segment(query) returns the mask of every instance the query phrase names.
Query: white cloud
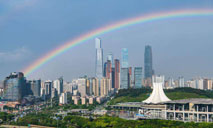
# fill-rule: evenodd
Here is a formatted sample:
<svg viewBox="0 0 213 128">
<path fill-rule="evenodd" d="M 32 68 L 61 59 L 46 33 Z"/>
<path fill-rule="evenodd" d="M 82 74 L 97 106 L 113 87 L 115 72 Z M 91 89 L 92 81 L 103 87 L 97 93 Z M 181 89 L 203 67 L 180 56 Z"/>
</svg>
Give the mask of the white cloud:
<svg viewBox="0 0 213 128">
<path fill-rule="evenodd" d="M 12 51 L 5 52 L 1 52 L 0 50 L 0 62 L 3 63 L 8 62 L 12 62 L 21 61 L 27 58 L 31 55 L 31 51 L 25 47 L 21 47 L 21 48 L 16 49 Z"/>
</svg>

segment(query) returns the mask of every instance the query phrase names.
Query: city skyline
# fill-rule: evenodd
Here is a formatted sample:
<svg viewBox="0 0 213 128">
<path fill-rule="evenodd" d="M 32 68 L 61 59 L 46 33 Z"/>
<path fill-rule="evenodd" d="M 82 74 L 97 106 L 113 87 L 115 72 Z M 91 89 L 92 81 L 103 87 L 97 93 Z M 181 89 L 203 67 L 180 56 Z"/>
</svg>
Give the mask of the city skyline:
<svg viewBox="0 0 213 128">
<path fill-rule="evenodd" d="M 154 10 L 148 8 L 148 6 L 141 9 L 141 6 L 133 4 L 135 9 L 131 8 L 126 8 L 134 3 L 122 2 L 115 2 L 112 7 L 113 13 L 109 11 L 105 12 L 99 8 L 100 12 L 94 12 L 94 4 L 90 3 L 87 3 L 91 13 L 88 18 L 88 25 L 82 27 L 82 21 L 85 21 L 84 16 L 85 9 L 81 10 L 78 16 L 72 13 L 80 10 L 74 7 L 74 11 L 70 11 L 70 13 L 66 13 L 69 9 L 68 5 L 64 7 L 65 3 L 59 3 L 55 1 L 51 3 L 40 1 L 28 3 L 23 0 L 18 1 L 20 2 L 6 2 L 0 1 L 4 8 L 1 8 L 2 23 L 0 32 L 2 36 L 0 42 L 2 42 L 2 46 L 0 49 L 0 62 L 1 66 L 0 81 L 11 72 L 18 71 L 30 65 L 35 60 L 42 56 L 71 38 L 72 39 L 83 33 L 93 29 L 119 21 L 134 17 L 159 12 L 157 11 L 167 12 L 175 10 L 194 9 L 212 9 L 212 1 L 208 1 L 202 2 L 198 0 L 191 2 L 182 3 L 177 1 L 169 2 L 165 5 L 158 4 L 153 1 L 147 2 L 135 0 L 137 2 L 155 6 Z M 129 62 L 132 67 L 144 66 L 143 50 L 144 46 L 148 44 L 152 46 L 154 52 L 152 57 L 155 58 L 153 65 L 157 74 L 163 74 L 167 76 L 176 77 L 183 76 L 187 78 L 190 78 L 198 76 L 209 77 L 213 76 L 211 66 L 213 63 L 209 58 L 211 58 L 211 52 L 212 40 L 209 31 L 212 31 L 212 16 L 202 17 L 188 17 L 177 19 L 169 19 L 133 26 L 103 35 L 98 36 L 103 40 L 103 46 L 105 50 L 105 53 L 113 53 L 114 58 L 121 58 L 120 49 L 127 47 L 130 53 L 129 58 Z M 60 76 L 64 76 L 64 79 L 69 80 L 85 74 L 80 70 L 83 69 L 89 77 L 94 75 L 94 59 L 90 59 L 96 54 L 92 52 L 94 47 L 93 39 L 86 43 L 66 52 L 40 68 L 30 75 L 30 79 L 54 79 Z M 109 2 L 95 3 L 100 7 L 112 5 L 113 1 L 107 1 Z M 84 5 L 82 1 L 74 2 L 67 1 L 67 5 L 72 4 Z M 64 9 L 59 11 L 54 9 L 55 4 Z M 29 15 L 40 16 L 42 18 L 35 19 Z M 40 31 L 36 28 L 45 28 L 45 31 Z M 137 55 L 141 55 L 140 59 L 134 59 Z M 49 14 L 51 12 L 57 12 L 54 16 Z M 118 4 L 124 12 L 118 10 Z M 76 23 L 76 19 L 80 23 L 72 25 L 72 23 Z M 103 15 L 103 19 L 99 20 L 100 15 Z M 62 18 L 70 22 L 61 21 Z M 33 23 L 36 25 L 31 25 L 32 21 L 38 21 Z M 56 23 L 63 23 L 63 27 Z M 44 7 L 48 7 L 49 11 L 45 10 Z M 13 21 L 19 23 L 18 27 Z M 72 14 L 72 19 L 67 16 Z M 202 47 L 203 43 L 207 47 Z M 48 20 L 52 18 L 52 22 Z M 21 30 L 22 27 L 26 31 Z M 62 34 L 58 34 L 59 30 Z M 107 57 L 104 54 L 104 59 Z M 12 36 L 14 38 L 8 38 Z M 169 8 L 164 8 L 166 6 Z"/>
<path fill-rule="evenodd" d="M 213 127 L 213 62 L 212 58 L 213 52 L 213 40 L 212 36 L 213 28 L 213 0 L 165 0 L 161 1 L 151 0 L 59 0 L 0 0 L 0 123 L 0 127 L 13 127 L 78 128 L 86 128 L 107 127 L 120 128 L 151 127 L 155 128 L 166 127 Z"/>
</svg>

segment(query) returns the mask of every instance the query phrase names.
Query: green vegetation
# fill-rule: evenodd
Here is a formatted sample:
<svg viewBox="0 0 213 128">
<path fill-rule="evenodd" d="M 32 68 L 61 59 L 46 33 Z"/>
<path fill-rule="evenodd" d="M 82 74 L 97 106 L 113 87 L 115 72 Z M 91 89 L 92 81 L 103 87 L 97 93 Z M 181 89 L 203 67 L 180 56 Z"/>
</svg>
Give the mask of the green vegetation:
<svg viewBox="0 0 213 128">
<path fill-rule="evenodd" d="M 127 89 L 119 90 L 119 93 L 115 95 L 115 98 L 109 102 L 109 105 L 113 105 L 113 104 L 125 102 L 140 102 L 148 98 L 152 91 L 152 89 L 148 88 L 144 88 L 140 89 Z M 167 96 L 172 100 L 184 99 L 191 98 L 213 98 L 213 91 L 208 91 L 196 89 L 190 88 L 174 88 L 176 89 L 172 89 L 164 90 Z"/>
<path fill-rule="evenodd" d="M 183 128 L 187 127 L 194 128 L 209 128 L 213 127 L 213 123 L 195 123 L 191 122 L 187 123 L 175 121 L 161 120 L 126 120 L 116 117 L 103 116 L 96 119 L 89 118 L 82 118 L 84 117 L 70 115 L 65 117 L 64 119 L 56 120 L 47 115 L 35 115 L 31 114 L 19 119 L 18 122 L 12 124 L 20 125 L 24 125 L 26 126 L 29 124 L 57 127 L 57 123 L 59 128 L 104 128 L 108 127 L 115 128 L 162 128 L 160 127 L 169 128 Z"/>
<path fill-rule="evenodd" d="M 0 118 L 3 122 L 8 121 L 10 121 L 14 116 L 14 115 L 6 113 L 7 112 L 0 112 Z"/>
</svg>

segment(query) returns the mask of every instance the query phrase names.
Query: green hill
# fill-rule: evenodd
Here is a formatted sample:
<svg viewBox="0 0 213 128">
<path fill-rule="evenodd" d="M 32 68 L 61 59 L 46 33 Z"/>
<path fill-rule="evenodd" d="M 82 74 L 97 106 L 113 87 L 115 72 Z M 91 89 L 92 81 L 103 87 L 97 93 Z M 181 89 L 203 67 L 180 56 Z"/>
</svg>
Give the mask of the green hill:
<svg viewBox="0 0 213 128">
<path fill-rule="evenodd" d="M 152 89 L 150 88 L 143 88 L 139 89 L 126 89 L 118 90 L 120 91 L 116 94 L 114 99 L 109 102 L 109 105 L 113 105 L 113 104 L 125 102 L 140 102 L 144 100 L 149 97 L 150 93 L 151 95 Z M 166 95 L 172 100 L 184 99 L 193 98 L 213 98 L 213 91 L 208 91 L 196 89 L 190 88 L 177 88 L 173 89 L 168 89 L 164 90 Z"/>
</svg>

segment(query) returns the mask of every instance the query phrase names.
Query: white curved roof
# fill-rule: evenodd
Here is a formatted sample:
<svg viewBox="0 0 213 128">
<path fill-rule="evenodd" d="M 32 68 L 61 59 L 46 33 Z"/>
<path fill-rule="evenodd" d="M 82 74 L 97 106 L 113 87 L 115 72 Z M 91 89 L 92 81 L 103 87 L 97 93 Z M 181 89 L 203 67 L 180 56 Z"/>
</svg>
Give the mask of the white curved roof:
<svg viewBox="0 0 213 128">
<path fill-rule="evenodd" d="M 163 86 L 164 78 L 163 76 L 154 76 L 153 79 L 153 90 L 151 95 L 149 95 L 151 96 L 142 102 L 145 103 L 149 104 L 151 103 L 155 104 L 163 102 L 171 101 L 165 94 L 163 90 Z M 163 80 L 158 80 L 161 79 Z"/>
</svg>

